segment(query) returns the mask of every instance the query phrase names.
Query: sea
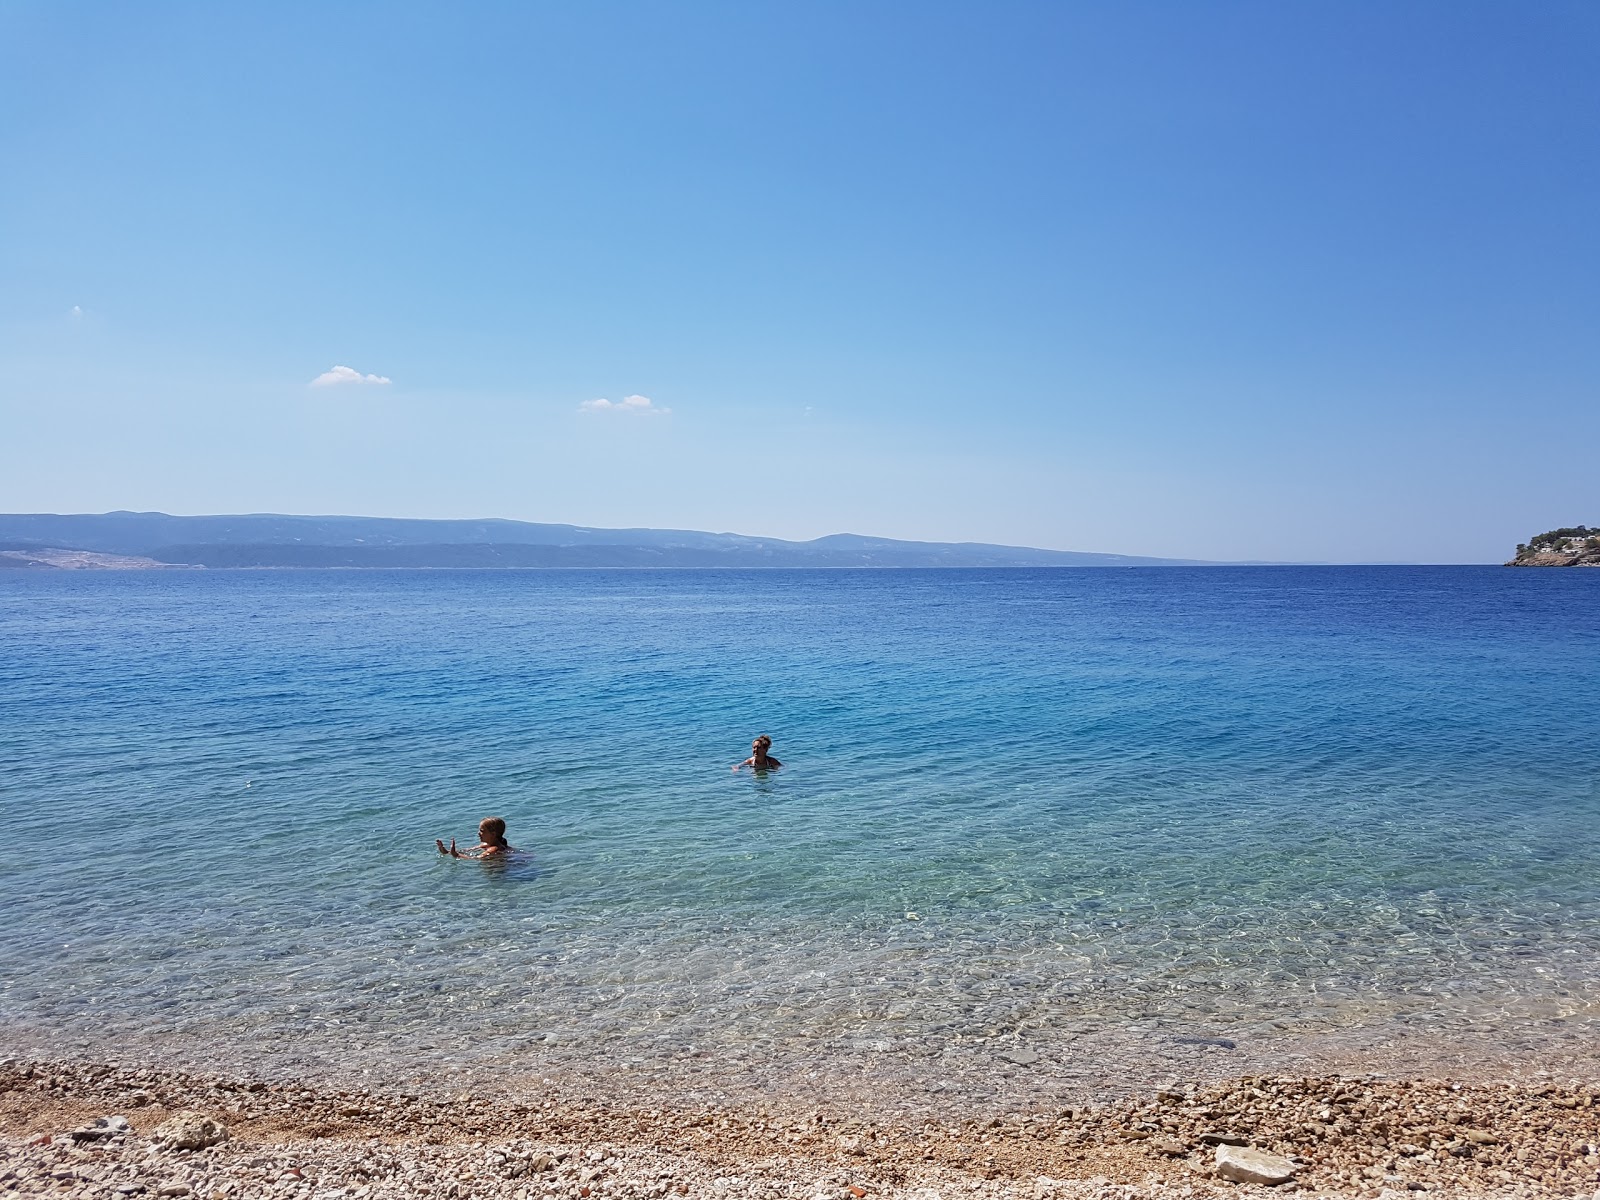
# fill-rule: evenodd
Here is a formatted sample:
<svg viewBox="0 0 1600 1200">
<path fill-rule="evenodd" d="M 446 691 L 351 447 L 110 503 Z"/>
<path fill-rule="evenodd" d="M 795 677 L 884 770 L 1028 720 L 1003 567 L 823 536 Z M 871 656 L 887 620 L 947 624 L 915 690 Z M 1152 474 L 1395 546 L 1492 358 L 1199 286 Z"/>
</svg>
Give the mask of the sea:
<svg viewBox="0 0 1600 1200">
<path fill-rule="evenodd" d="M 545 1090 L 735 1103 L 770 1095 L 887 1104 L 1012 1108 L 1254 1071 L 1600 1075 L 1600 572 L 1466 566 L 824 571 L 9 571 L 0 573 L 0 1052 L 406 1088 Z M 441 858 L 435 838 L 470 844 L 484 816 L 503 816 L 517 854 L 500 863 Z M 767 774 L 731 770 L 763 732 L 783 767 Z"/>
</svg>

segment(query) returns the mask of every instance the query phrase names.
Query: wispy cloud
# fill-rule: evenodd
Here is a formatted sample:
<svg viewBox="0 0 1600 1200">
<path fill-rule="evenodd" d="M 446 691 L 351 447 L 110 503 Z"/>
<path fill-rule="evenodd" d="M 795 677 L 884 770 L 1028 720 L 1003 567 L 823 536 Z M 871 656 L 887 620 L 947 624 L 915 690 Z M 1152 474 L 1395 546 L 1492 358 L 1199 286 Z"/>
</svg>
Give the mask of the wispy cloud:
<svg viewBox="0 0 1600 1200">
<path fill-rule="evenodd" d="M 81 306 L 75 304 L 69 311 L 69 317 L 74 320 L 81 320 L 84 315 L 84 311 Z"/>
<path fill-rule="evenodd" d="M 580 411 L 599 412 L 618 412 L 649 415 L 665 415 L 671 412 L 670 408 L 654 405 L 650 398 L 637 394 L 627 396 L 617 403 L 605 398 L 598 398 L 582 402 L 579 407 Z"/>
<path fill-rule="evenodd" d="M 392 382 L 389 378 L 372 374 L 364 374 L 347 366 L 336 365 L 315 378 L 308 385 L 312 387 L 324 387 L 349 384 L 368 385 L 387 385 Z"/>
</svg>

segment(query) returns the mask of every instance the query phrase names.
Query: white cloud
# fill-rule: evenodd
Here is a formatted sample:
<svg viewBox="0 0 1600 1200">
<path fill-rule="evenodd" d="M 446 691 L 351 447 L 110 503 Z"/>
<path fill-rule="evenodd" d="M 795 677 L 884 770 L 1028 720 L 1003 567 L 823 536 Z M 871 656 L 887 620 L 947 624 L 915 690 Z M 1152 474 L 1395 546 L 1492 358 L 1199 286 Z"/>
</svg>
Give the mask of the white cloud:
<svg viewBox="0 0 1600 1200">
<path fill-rule="evenodd" d="M 75 320 L 80 320 L 84 315 L 84 311 L 79 305 L 75 305 L 70 309 L 69 316 Z"/>
<path fill-rule="evenodd" d="M 308 386 L 321 387 L 348 384 L 379 385 L 387 385 L 392 382 L 389 378 L 371 374 L 364 375 L 348 366 L 337 365 L 313 379 Z"/>
<path fill-rule="evenodd" d="M 637 394 L 627 396 L 617 403 L 605 398 L 592 399 L 582 402 L 579 407 L 580 411 L 603 412 L 622 412 L 639 414 L 662 415 L 670 414 L 671 408 L 655 406 L 650 398 Z"/>
</svg>

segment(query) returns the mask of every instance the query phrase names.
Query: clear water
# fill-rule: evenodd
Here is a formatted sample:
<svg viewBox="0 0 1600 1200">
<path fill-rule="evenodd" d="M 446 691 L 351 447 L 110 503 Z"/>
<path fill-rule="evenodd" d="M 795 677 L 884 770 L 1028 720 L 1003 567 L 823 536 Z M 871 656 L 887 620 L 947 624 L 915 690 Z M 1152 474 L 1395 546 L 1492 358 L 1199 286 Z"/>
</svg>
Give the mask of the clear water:
<svg viewBox="0 0 1600 1200">
<path fill-rule="evenodd" d="M 1446 568 L 830 572 L 0 573 L 0 808 L 10 849 L 0 870 L 0 1035 L 14 1047 L 292 1072 L 630 1079 L 686 1089 L 866 1075 L 936 1092 L 1010 1069 L 993 1052 L 1027 1046 L 1043 1057 L 1024 1074 L 1031 1088 L 1210 1052 L 1174 1038 L 1213 1035 L 1279 1051 L 1419 1037 L 1528 1048 L 1592 1033 L 1600 990 L 1600 572 Z M 525 857 L 503 868 L 439 858 L 434 837 L 472 839 L 479 817 L 502 814 Z M 766 779 L 728 770 L 762 731 L 786 766 Z"/>
</svg>

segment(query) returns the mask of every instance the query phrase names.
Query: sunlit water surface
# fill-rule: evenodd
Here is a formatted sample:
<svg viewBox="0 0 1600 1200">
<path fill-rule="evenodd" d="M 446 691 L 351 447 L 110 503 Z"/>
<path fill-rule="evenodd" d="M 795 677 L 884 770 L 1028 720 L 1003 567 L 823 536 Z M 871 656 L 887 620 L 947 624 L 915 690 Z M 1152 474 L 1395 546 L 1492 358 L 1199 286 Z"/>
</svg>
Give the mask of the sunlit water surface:
<svg viewBox="0 0 1600 1200">
<path fill-rule="evenodd" d="M 162 1059 L 265 1073 L 633 1079 L 671 1088 L 826 1086 L 851 1071 L 935 1094 L 995 1073 L 1023 1088 L 1150 1070 L 1220 1071 L 1255 1046 L 1339 1048 L 1413 1037 L 1531 1052 L 1593 1036 L 1600 986 L 1600 572 L 1473 568 L 1230 569 L 832 572 L 225 572 L 0 573 L 0 801 L 9 847 L 0 881 L 0 1032 L 16 1050 Z M 502 814 L 523 857 L 502 867 L 439 858 L 434 837 L 467 841 L 484 815 Z M 729 771 L 756 732 L 772 733 L 784 769 L 763 779 Z M 1175 1039 L 1226 1037 L 1235 1051 Z"/>
</svg>

